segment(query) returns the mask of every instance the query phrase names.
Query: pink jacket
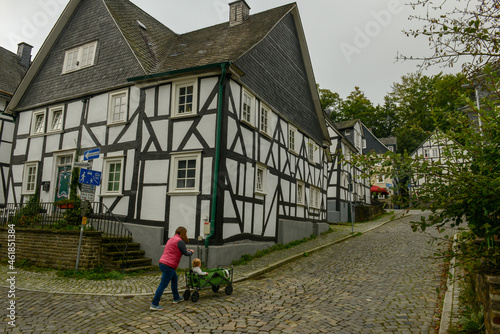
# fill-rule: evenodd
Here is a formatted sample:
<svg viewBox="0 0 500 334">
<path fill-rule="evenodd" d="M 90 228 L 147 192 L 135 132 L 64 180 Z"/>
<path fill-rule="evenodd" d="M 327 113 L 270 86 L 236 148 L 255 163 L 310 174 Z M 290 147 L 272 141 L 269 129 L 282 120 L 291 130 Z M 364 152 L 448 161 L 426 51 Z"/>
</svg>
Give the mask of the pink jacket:
<svg viewBox="0 0 500 334">
<path fill-rule="evenodd" d="M 165 247 L 161 258 L 160 258 L 159 262 L 164 264 L 176 270 L 183 254 L 189 256 L 193 254 L 186 250 L 185 242 L 181 239 L 180 235 L 176 234 L 171 238 L 168 241 Z"/>
</svg>

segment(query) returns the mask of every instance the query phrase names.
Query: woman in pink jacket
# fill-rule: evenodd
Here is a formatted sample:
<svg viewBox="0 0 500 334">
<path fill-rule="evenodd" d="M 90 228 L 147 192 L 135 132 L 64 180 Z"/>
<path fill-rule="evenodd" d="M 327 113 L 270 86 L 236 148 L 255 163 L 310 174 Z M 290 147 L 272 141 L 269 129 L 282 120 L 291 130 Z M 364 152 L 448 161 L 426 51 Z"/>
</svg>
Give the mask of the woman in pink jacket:
<svg viewBox="0 0 500 334">
<path fill-rule="evenodd" d="M 186 228 L 181 226 L 177 228 L 173 237 L 169 239 L 166 245 L 162 256 L 159 261 L 159 267 L 162 272 L 161 281 L 156 291 L 154 298 L 150 307 L 151 310 L 163 310 L 163 307 L 159 306 L 160 299 L 165 289 L 171 280 L 171 287 L 175 304 L 183 301 L 183 297 L 180 297 L 178 291 L 178 277 L 176 273 L 177 268 L 181 259 L 182 255 L 189 256 L 193 255 L 193 249 L 186 249 L 186 245 L 189 241 Z"/>
</svg>

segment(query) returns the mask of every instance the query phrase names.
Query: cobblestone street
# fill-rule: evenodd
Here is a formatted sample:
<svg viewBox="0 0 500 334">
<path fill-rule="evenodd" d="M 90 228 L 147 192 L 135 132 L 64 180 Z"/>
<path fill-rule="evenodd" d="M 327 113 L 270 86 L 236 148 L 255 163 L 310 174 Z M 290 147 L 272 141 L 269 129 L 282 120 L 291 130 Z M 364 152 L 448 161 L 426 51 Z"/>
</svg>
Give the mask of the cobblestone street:
<svg viewBox="0 0 500 334">
<path fill-rule="evenodd" d="M 171 294 L 165 294 L 160 304 L 165 307 L 165 311 L 155 312 L 148 310 L 152 295 L 110 296 L 81 295 L 26 291 L 16 291 L 16 327 L 8 327 L 6 317 L 0 327 L 0 331 L 15 333 L 387 333 L 434 333 L 433 316 L 436 306 L 441 270 L 439 262 L 432 257 L 439 245 L 427 243 L 431 239 L 425 234 L 412 232 L 408 222 L 420 218 L 413 216 L 396 220 L 364 234 L 330 246 L 254 278 L 234 284 L 234 293 L 228 297 L 222 290 L 215 295 L 211 290 L 203 290 L 197 304 L 190 301 L 179 304 L 172 304 Z M 0 294 L 7 295 L 8 288 L 0 288 Z"/>
</svg>

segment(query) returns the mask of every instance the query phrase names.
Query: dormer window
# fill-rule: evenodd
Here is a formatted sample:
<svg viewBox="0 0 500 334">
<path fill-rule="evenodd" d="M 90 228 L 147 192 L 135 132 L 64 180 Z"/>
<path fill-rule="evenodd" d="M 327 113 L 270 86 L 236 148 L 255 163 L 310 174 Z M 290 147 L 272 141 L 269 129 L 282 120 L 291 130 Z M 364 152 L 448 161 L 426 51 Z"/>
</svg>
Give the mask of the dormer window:
<svg viewBox="0 0 500 334">
<path fill-rule="evenodd" d="M 63 74 L 79 70 L 94 65 L 97 41 L 95 41 L 66 51 L 62 74 Z"/>
</svg>

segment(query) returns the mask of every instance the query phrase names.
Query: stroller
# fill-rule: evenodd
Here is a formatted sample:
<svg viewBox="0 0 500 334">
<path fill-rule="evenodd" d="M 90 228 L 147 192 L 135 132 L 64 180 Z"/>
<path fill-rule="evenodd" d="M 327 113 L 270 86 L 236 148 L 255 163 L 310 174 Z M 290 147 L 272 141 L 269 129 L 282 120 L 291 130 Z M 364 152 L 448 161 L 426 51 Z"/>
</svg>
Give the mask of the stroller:
<svg viewBox="0 0 500 334">
<path fill-rule="evenodd" d="M 219 290 L 221 285 L 226 285 L 225 290 L 224 289 L 226 295 L 231 295 L 233 291 L 232 282 L 233 284 L 233 271 L 232 267 L 228 268 L 221 266 L 215 269 L 207 269 L 208 275 L 198 275 L 197 273 L 193 272 L 190 264 L 190 270 L 185 272 L 186 288 L 183 295 L 185 301 L 191 299 L 192 302 L 197 302 L 199 299 L 199 291 L 210 285 L 212 290 L 216 294 Z M 191 289 L 194 290 L 191 295 Z"/>
</svg>

